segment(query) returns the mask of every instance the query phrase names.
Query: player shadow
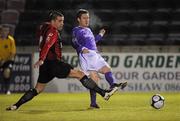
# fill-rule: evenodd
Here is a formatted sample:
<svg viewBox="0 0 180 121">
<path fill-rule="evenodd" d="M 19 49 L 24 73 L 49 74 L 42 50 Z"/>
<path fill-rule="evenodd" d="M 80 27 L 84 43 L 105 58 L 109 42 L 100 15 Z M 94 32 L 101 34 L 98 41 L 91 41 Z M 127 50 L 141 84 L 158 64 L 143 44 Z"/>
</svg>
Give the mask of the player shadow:
<svg viewBox="0 0 180 121">
<path fill-rule="evenodd" d="M 90 110 L 88 109 L 70 109 L 66 110 L 56 110 L 56 112 L 82 112 Z"/>
<path fill-rule="evenodd" d="M 34 114 L 32 115 L 37 114 L 45 114 L 50 112 L 52 111 L 44 110 L 22 110 L 17 112 L 27 114 Z"/>
<path fill-rule="evenodd" d="M 56 112 L 80 112 L 84 111 L 82 112 L 86 111 L 90 111 L 93 109 L 76 109 L 62 110 L 40 110 L 36 109 L 38 110 L 22 110 L 18 111 L 19 113 L 28 114 L 34 114 L 32 115 L 37 114 L 45 114 L 53 111 Z"/>
</svg>

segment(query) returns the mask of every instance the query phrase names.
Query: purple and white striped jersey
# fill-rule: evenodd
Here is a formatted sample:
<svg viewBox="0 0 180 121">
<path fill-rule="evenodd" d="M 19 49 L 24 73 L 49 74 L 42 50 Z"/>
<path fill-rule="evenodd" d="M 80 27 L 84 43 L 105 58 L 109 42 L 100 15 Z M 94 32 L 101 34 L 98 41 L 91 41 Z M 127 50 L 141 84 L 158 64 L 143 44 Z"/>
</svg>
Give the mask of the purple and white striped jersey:
<svg viewBox="0 0 180 121">
<path fill-rule="evenodd" d="M 86 27 L 86 28 L 78 26 L 78 27 L 73 28 L 72 37 L 73 37 L 72 40 L 72 45 L 76 50 L 78 54 L 85 48 L 90 49 L 88 50 L 93 50 L 97 51 L 96 41 L 97 43 L 100 39 L 101 41 L 102 36 L 98 34 L 95 38 L 91 30 L 91 29 Z"/>
</svg>

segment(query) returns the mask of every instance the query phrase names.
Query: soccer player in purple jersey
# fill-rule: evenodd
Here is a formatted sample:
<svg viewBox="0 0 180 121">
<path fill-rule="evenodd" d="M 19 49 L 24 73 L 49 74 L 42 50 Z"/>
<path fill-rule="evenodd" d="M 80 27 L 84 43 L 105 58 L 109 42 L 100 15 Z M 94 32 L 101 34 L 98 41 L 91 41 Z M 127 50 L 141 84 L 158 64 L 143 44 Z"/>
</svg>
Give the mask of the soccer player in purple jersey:
<svg viewBox="0 0 180 121">
<path fill-rule="evenodd" d="M 106 31 L 104 30 L 106 29 L 101 29 L 96 37 L 94 37 L 93 33 L 89 27 L 89 13 L 88 11 L 84 9 L 80 9 L 77 13 L 76 18 L 78 22 L 78 26 L 73 28 L 72 33 L 73 34 L 72 45 L 76 50 L 79 57 L 80 63 L 80 65 L 82 69 L 85 74 L 90 76 L 91 78 L 97 82 L 99 79 L 98 73 L 101 73 L 105 75 L 105 79 L 106 79 L 110 86 L 110 88 L 116 88 L 116 92 L 118 89 L 119 86 L 122 89 L 126 87 L 127 83 L 128 82 L 118 83 L 117 82 L 112 73 L 111 68 L 98 52 L 97 48 L 96 43 L 101 40 Z M 99 108 L 98 104 L 96 102 L 96 92 L 95 92 L 92 90 L 90 90 L 90 95 L 91 101 L 90 108 Z"/>
</svg>

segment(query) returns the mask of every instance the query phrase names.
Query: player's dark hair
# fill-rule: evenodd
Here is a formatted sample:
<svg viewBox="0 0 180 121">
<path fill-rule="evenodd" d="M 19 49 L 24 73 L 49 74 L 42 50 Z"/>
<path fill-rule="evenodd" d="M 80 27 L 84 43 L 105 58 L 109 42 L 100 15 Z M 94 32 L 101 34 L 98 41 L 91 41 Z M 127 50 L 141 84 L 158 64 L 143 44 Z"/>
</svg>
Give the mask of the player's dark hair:
<svg viewBox="0 0 180 121">
<path fill-rule="evenodd" d="M 53 10 L 49 12 L 48 20 L 51 21 L 51 20 L 55 20 L 57 17 L 58 16 L 64 17 L 64 16 L 61 11 Z"/>
<path fill-rule="evenodd" d="M 81 17 L 83 13 L 84 14 L 88 14 L 89 13 L 88 10 L 83 9 L 79 9 L 76 14 L 76 19 Z"/>
</svg>

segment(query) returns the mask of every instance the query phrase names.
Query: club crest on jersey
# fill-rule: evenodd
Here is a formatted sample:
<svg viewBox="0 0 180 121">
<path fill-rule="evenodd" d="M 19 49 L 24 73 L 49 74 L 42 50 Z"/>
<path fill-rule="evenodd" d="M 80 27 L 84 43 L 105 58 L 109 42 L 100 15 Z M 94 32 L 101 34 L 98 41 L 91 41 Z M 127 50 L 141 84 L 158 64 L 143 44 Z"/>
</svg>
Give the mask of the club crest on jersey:
<svg viewBox="0 0 180 121">
<path fill-rule="evenodd" d="M 46 40 L 47 40 L 47 43 L 53 35 L 53 33 L 49 33 Z"/>
</svg>

